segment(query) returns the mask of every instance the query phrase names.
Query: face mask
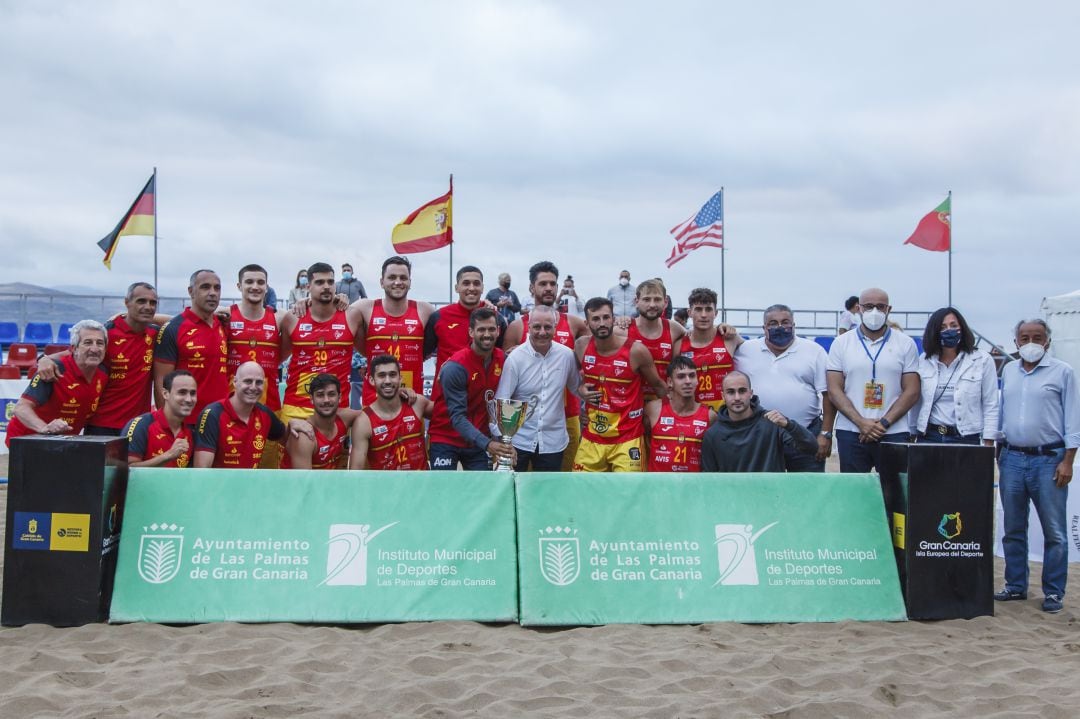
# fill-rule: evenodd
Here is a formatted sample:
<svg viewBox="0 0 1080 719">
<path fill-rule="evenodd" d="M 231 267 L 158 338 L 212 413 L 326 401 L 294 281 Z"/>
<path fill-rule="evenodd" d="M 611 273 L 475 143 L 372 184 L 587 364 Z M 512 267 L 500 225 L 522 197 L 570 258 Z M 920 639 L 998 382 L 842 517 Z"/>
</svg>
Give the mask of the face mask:
<svg viewBox="0 0 1080 719">
<path fill-rule="evenodd" d="M 794 340 L 794 327 L 780 327 L 767 328 L 768 339 L 770 343 L 779 347 L 787 347 Z"/>
<path fill-rule="evenodd" d="M 620 286 L 625 287 L 629 286 L 629 279 L 627 278 L 620 278 L 619 282 Z"/>
<path fill-rule="evenodd" d="M 302 288 L 303 287 L 307 286 L 309 281 L 307 277 L 302 277 L 300 278 L 299 279 L 299 284 Z"/>
<path fill-rule="evenodd" d="M 350 280 L 352 277 L 352 272 L 348 271 L 343 271 L 342 274 L 342 278 L 345 282 L 346 281 Z"/>
<path fill-rule="evenodd" d="M 955 348 L 960 344 L 962 332 L 960 329 L 949 329 L 940 331 L 940 341 L 942 346 L 948 348 Z"/>
<path fill-rule="evenodd" d="M 869 330 L 873 332 L 881 329 L 885 324 L 887 315 L 879 310 L 875 309 L 868 312 L 862 312 L 862 324 Z"/>
<path fill-rule="evenodd" d="M 1025 361 L 1032 364 L 1037 363 L 1044 357 L 1045 352 L 1045 348 L 1041 345 L 1034 343 L 1029 343 L 1019 347 L 1019 356 Z"/>
</svg>

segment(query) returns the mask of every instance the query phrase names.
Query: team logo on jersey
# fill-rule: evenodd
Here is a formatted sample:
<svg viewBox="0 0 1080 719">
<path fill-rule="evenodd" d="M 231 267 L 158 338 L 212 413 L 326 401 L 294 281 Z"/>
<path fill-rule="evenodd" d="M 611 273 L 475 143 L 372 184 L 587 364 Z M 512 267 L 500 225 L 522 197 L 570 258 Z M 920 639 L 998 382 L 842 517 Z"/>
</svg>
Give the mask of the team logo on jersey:
<svg viewBox="0 0 1080 719">
<path fill-rule="evenodd" d="M 316 346 L 320 348 L 324 347 L 326 343 L 325 338 L 321 338 L 316 342 Z"/>
<path fill-rule="evenodd" d="M 257 341 L 254 337 L 249 340 L 249 346 L 253 347 L 257 346 Z"/>
<path fill-rule="evenodd" d="M 372 319 L 372 324 L 375 326 L 382 325 L 386 324 L 386 317 L 376 317 Z"/>
<path fill-rule="evenodd" d="M 628 366 L 627 362 L 626 362 L 622 360 L 614 360 L 613 362 L 613 366 L 620 368 L 625 368 Z"/>
<path fill-rule="evenodd" d="M 262 327 L 263 330 L 268 332 L 272 332 L 276 330 L 277 329 L 275 325 L 265 325 L 265 323 Z"/>
<path fill-rule="evenodd" d="M 230 322 L 230 328 L 234 330 L 240 330 L 244 329 L 244 322 L 240 321 L 238 322 Z"/>
<path fill-rule="evenodd" d="M 583 363 L 594 364 L 596 360 L 595 356 L 591 355 L 584 355 L 583 359 Z"/>
<path fill-rule="evenodd" d="M 675 419 L 672 417 L 660 417 L 660 425 L 665 426 L 673 426 L 675 423 Z"/>
<path fill-rule="evenodd" d="M 347 329 L 346 325 L 342 324 L 332 324 L 331 327 L 332 330 L 343 330 Z"/>
<path fill-rule="evenodd" d="M 450 323 L 452 324 L 448 324 L 447 327 L 449 329 L 453 329 L 457 327 L 461 323 Z"/>
<path fill-rule="evenodd" d="M 380 426 L 373 429 L 373 435 L 381 435 L 387 433 L 388 429 L 386 426 Z"/>
<path fill-rule="evenodd" d="M 670 350 L 673 346 L 669 343 L 667 343 L 661 342 L 660 345 L 659 345 L 661 349 L 666 350 Z"/>
<path fill-rule="evenodd" d="M 707 427 L 708 423 L 706 421 L 694 419 L 692 423 L 696 427 Z"/>
</svg>

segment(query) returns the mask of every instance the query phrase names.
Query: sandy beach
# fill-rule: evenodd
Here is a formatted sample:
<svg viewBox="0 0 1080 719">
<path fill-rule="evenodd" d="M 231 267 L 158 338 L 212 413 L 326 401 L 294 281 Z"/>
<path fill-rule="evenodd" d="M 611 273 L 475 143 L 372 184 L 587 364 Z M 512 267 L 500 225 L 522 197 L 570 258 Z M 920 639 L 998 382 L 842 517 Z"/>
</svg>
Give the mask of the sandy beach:
<svg viewBox="0 0 1080 719">
<path fill-rule="evenodd" d="M 1080 634 L 1073 600 L 1056 616 L 1042 613 L 1036 591 L 1027 601 L 997 605 L 998 616 L 940 622 L 658 626 L 625 625 L 556 629 L 455 622 L 352 626 L 208 624 L 191 626 L 97 625 L 60 629 L 39 625 L 0 629 L 0 717 L 110 717 L 475 716 L 818 717 L 939 716 L 1002 717 L 1074 717 L 1080 704 Z M 7 488 L 0 487 L 0 522 L 6 511 Z M 997 586 L 1001 586 L 1001 560 L 997 560 Z M 1078 580 L 1075 564 L 1069 582 Z"/>
</svg>

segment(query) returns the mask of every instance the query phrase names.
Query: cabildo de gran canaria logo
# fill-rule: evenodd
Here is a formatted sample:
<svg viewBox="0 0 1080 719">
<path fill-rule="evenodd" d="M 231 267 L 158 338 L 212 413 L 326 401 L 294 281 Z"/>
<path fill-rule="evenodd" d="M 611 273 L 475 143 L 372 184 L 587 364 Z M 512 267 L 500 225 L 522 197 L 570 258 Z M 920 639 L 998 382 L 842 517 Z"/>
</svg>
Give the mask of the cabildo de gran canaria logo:
<svg viewBox="0 0 1080 719">
<path fill-rule="evenodd" d="M 539 547 L 539 557 L 541 573 L 545 580 L 556 586 L 566 586 L 572 584 L 580 575 L 580 548 L 576 530 L 569 527 L 550 527 L 540 530 Z"/>
<path fill-rule="evenodd" d="M 937 529 L 938 533 L 943 537 L 950 540 L 955 538 L 961 534 L 962 530 L 962 523 L 959 511 L 951 514 L 946 513 L 942 517 Z"/>
<path fill-rule="evenodd" d="M 148 527 L 144 526 L 144 532 L 141 537 L 137 568 L 140 577 L 145 581 L 152 584 L 162 584 L 174 579 L 180 570 L 184 538 L 183 534 L 184 528 L 172 523 L 153 523 Z"/>
</svg>

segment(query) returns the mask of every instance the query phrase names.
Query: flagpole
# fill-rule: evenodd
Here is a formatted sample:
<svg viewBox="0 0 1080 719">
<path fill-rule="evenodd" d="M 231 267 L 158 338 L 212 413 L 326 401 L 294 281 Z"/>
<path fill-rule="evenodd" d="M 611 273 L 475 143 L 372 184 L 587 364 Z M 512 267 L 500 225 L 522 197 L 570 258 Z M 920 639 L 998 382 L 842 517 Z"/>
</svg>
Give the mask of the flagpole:
<svg viewBox="0 0 1080 719">
<path fill-rule="evenodd" d="M 453 253 L 453 239 L 451 234 L 451 240 L 449 244 L 449 283 L 448 302 L 452 303 L 454 298 L 454 276 Z M 449 177 L 450 193 L 451 197 L 450 202 L 450 207 L 451 215 L 449 219 L 451 231 L 453 226 L 452 206 L 453 202 L 452 196 L 453 190 L 453 174 L 451 173 Z"/>
<path fill-rule="evenodd" d="M 952 223 L 953 217 L 951 201 L 951 189 L 948 193 L 949 205 L 949 236 L 948 259 L 948 306 L 952 308 L 952 270 L 953 238 Z"/>
<path fill-rule="evenodd" d="M 158 190 L 156 176 L 157 170 L 156 165 L 153 169 L 154 185 L 154 241 L 153 245 L 154 259 L 154 288 L 160 293 L 158 286 L 158 218 L 157 214 L 158 198 Z"/>
<path fill-rule="evenodd" d="M 725 282 L 725 259 L 726 249 L 727 229 L 726 220 L 724 214 L 724 188 L 722 185 L 720 195 L 720 215 L 722 223 L 723 238 L 721 244 L 721 290 L 720 294 L 721 306 L 721 321 L 726 322 Z"/>
</svg>

